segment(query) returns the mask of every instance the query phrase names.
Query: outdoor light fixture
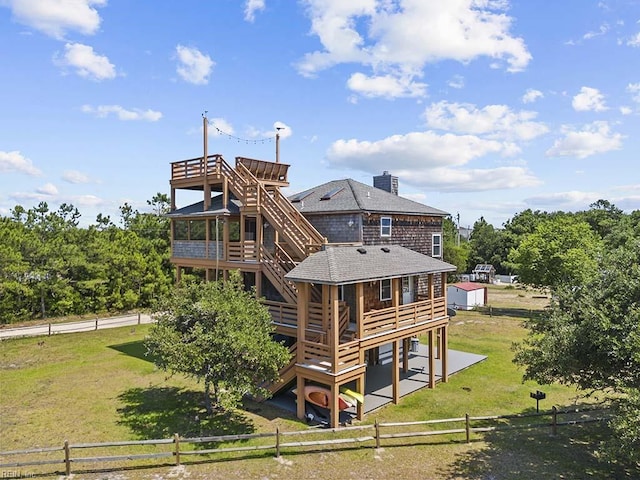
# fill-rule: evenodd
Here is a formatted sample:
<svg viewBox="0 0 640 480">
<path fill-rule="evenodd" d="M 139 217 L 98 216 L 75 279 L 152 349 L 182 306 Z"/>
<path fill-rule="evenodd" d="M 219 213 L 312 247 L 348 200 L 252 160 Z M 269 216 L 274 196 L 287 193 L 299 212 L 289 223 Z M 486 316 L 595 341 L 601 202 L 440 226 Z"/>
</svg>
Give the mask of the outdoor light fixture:
<svg viewBox="0 0 640 480">
<path fill-rule="evenodd" d="M 354 227 L 353 226 L 355 222 L 354 221 L 350 219 L 348 222 L 348 226 L 350 227 Z"/>
</svg>

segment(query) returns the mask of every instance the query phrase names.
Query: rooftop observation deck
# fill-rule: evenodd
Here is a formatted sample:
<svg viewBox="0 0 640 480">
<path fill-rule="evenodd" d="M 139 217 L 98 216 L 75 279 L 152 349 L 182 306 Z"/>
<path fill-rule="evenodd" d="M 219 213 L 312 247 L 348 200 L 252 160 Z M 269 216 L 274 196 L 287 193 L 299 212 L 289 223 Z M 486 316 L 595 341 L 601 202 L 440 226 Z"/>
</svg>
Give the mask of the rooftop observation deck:
<svg viewBox="0 0 640 480">
<path fill-rule="evenodd" d="M 205 178 L 221 178 L 230 167 L 226 163 L 220 154 L 210 155 L 205 159 L 201 157 L 178 161 L 171 163 L 171 185 L 180 188 L 196 188 L 204 183 Z M 290 165 L 268 161 L 240 157 L 236 157 L 236 166 L 241 164 L 248 170 L 263 184 L 277 186 L 288 186 L 288 170 Z"/>
</svg>

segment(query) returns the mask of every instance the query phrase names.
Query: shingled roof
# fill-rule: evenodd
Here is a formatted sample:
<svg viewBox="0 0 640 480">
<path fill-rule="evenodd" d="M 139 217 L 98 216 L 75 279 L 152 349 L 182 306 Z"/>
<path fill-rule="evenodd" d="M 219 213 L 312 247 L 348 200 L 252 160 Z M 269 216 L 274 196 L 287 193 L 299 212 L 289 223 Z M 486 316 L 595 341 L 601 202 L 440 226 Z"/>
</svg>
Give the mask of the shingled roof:
<svg viewBox="0 0 640 480">
<path fill-rule="evenodd" d="M 212 198 L 210 207 L 207 211 L 203 211 L 204 205 L 204 201 L 194 203 L 168 213 L 167 216 L 172 217 L 194 216 L 196 217 L 206 215 L 214 215 L 239 214 L 239 208 L 243 204 L 238 200 L 234 199 L 230 199 L 225 209 L 222 204 L 222 195 L 219 195 Z"/>
<path fill-rule="evenodd" d="M 287 280 L 333 285 L 354 283 L 421 274 L 455 271 L 455 266 L 445 262 L 397 245 L 368 245 L 363 247 L 353 246 L 330 246 L 306 258 L 285 276 Z"/>
<path fill-rule="evenodd" d="M 368 212 L 375 213 L 396 213 L 420 215 L 447 216 L 447 212 L 410 200 L 375 187 L 350 179 L 343 179 L 328 182 L 288 197 L 300 212 L 307 214 L 320 213 Z"/>
</svg>

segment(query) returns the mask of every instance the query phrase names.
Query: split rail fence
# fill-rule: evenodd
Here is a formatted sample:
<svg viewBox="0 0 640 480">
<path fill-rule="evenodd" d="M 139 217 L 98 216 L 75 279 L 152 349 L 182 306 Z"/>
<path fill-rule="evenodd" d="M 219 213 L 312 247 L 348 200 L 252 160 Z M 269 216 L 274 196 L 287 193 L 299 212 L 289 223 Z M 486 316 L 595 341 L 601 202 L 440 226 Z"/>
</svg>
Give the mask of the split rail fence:
<svg viewBox="0 0 640 480">
<path fill-rule="evenodd" d="M 315 447 L 309 453 L 348 448 L 358 445 L 380 448 L 384 446 L 408 446 L 406 439 L 442 435 L 447 435 L 450 442 L 460 442 L 463 435 L 466 442 L 471 443 L 473 434 L 518 429 L 550 428 L 552 435 L 556 435 L 558 427 L 604 421 L 608 419 L 607 408 L 580 408 L 560 410 L 554 407 L 551 411 L 523 414 L 486 416 L 473 417 L 467 414 L 463 417 L 422 421 L 369 424 L 332 429 L 324 428 L 311 428 L 300 431 L 279 431 L 264 433 L 185 438 L 177 434 L 170 438 L 135 441 L 120 441 L 96 443 L 71 443 L 65 440 L 62 446 L 0 452 L 0 470 L 5 472 L 26 467 L 57 465 L 63 468 L 68 477 L 72 472 L 72 466 L 87 464 L 90 468 L 83 470 L 97 469 L 96 464 L 104 462 L 120 462 L 114 469 L 124 466 L 122 462 L 131 462 L 152 461 L 146 466 L 180 465 L 186 457 L 208 455 L 211 462 L 217 461 L 211 456 L 240 452 L 234 459 L 239 460 L 254 457 L 259 452 L 272 451 L 277 458 L 285 451 L 302 453 L 306 447 Z M 119 454 L 80 456 L 80 451 L 108 449 L 111 454 L 115 447 L 130 449 L 152 447 L 161 447 L 162 451 L 130 452 Z M 536 417 L 550 417 L 547 422 L 527 423 L 524 420 Z M 161 462 L 157 460 L 170 458 L 171 461 Z M 437 428 L 443 425 L 457 428 Z M 73 468 L 74 474 L 81 470 Z M 404 443 L 392 442 L 401 439 Z M 597 412 L 604 412 L 599 415 L 593 415 Z M 252 444 L 239 445 L 244 442 Z"/>
</svg>

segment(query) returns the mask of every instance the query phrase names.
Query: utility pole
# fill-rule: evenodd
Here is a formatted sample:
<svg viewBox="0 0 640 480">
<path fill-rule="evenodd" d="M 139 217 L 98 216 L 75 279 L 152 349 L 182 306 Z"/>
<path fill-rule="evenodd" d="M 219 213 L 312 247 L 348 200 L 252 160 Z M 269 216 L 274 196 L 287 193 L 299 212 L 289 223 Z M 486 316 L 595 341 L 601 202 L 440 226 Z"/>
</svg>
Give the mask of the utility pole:
<svg viewBox="0 0 640 480">
<path fill-rule="evenodd" d="M 460 215 L 458 211 L 456 218 L 457 218 L 457 228 L 456 245 L 459 246 L 460 244 Z"/>
</svg>

